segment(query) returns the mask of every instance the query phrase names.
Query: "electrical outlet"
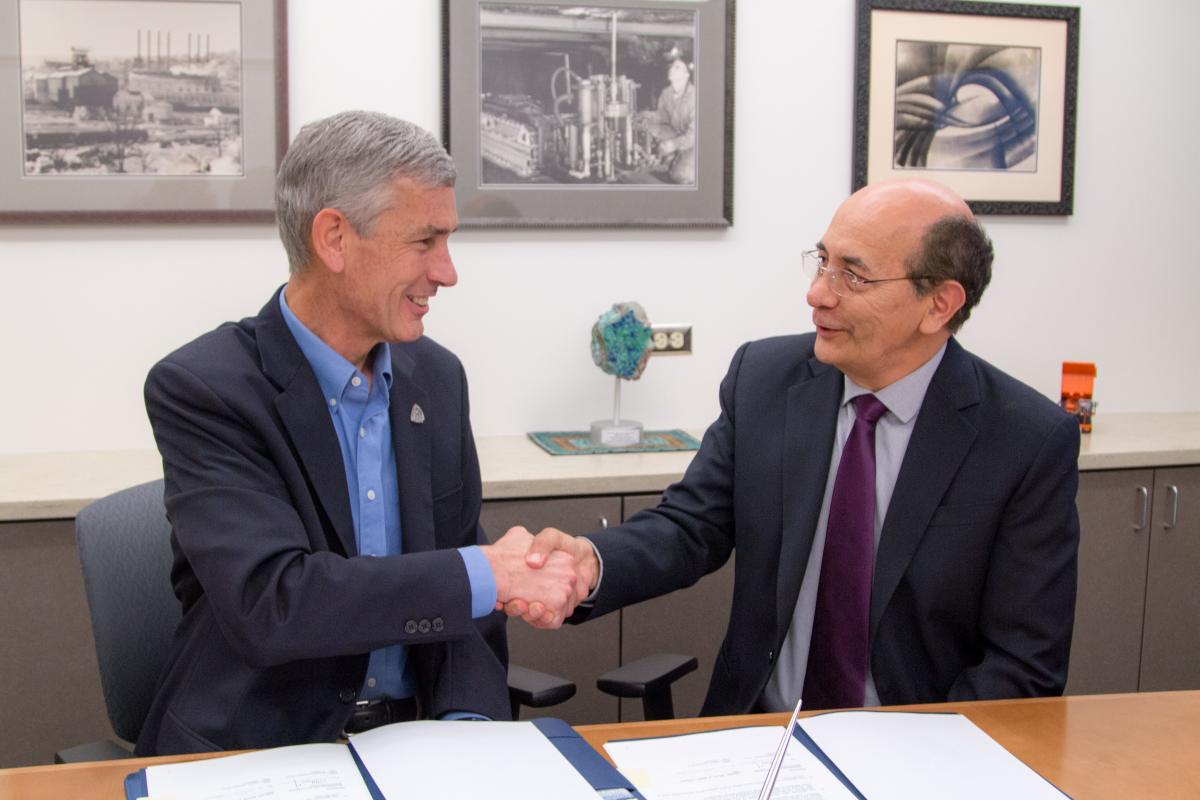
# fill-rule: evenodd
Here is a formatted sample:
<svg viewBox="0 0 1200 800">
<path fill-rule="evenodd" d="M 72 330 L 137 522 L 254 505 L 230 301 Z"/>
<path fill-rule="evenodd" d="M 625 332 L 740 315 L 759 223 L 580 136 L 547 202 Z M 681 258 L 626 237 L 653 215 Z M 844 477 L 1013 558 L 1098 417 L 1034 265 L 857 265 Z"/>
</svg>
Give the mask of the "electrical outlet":
<svg viewBox="0 0 1200 800">
<path fill-rule="evenodd" d="M 686 355 L 692 353 L 692 326 L 684 324 L 652 324 L 652 342 L 654 347 L 652 355 Z"/>
</svg>

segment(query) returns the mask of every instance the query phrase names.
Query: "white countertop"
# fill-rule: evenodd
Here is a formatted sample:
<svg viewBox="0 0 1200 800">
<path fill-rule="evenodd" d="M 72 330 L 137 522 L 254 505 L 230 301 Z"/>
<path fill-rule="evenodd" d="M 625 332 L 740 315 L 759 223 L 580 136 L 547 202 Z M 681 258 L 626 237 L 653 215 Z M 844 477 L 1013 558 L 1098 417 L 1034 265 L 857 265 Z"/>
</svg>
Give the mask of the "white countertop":
<svg viewBox="0 0 1200 800">
<path fill-rule="evenodd" d="M 478 437 L 477 444 L 480 461 L 484 499 L 660 492 L 682 476 L 697 451 L 642 453 L 618 453 L 598 455 L 550 455 L 525 436 Z M 703 430 L 687 430 L 696 439 L 702 438 Z"/>
<path fill-rule="evenodd" d="M 543 451 L 523 435 L 482 437 L 477 440 L 485 500 L 495 499 L 660 492 L 682 475 L 695 452 L 552 456 Z M 153 449 L 0 455 L 0 521 L 69 519 L 92 500 L 133 485 L 161 477 L 161 460 Z M 1200 412 L 1152 414 L 1097 414 L 1093 433 L 1083 435 L 1079 464 L 1081 471 L 1200 464 Z M 699 438 L 703 431 L 688 431 Z"/>
<path fill-rule="evenodd" d="M 1177 413 L 1139 413 L 1095 415 L 1093 433 L 1082 435 L 1079 463 L 1081 471 L 1200 464 L 1200 412 Z"/>
</svg>

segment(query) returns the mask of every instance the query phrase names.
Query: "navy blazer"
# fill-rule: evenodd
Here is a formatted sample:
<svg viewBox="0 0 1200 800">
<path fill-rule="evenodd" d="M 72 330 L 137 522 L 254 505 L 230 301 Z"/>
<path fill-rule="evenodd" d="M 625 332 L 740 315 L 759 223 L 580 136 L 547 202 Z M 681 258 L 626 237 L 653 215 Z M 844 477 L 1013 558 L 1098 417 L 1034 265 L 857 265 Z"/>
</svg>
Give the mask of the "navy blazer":
<svg viewBox="0 0 1200 800">
<path fill-rule="evenodd" d="M 139 755 L 265 747 L 336 739 L 353 710 L 372 650 L 397 643 L 407 645 L 423 715 L 435 717 L 452 710 L 476 711 L 498 719 L 508 718 L 506 639 L 503 614 L 472 620 L 470 583 L 457 547 L 486 542 L 478 521 L 481 485 L 462 366 L 450 352 L 426 338 L 391 346 L 393 369 L 390 416 L 396 455 L 404 556 L 358 557 L 341 450 L 315 375 L 285 324 L 276 293 L 257 316 L 222 326 L 167 356 L 150 370 L 145 389 L 146 406 L 164 465 L 166 506 L 175 557 L 171 578 L 184 613 L 157 694 L 136 748 Z M 423 410 L 423 423 L 412 420 L 414 403 Z"/>
<path fill-rule="evenodd" d="M 1065 685 L 1074 611 L 1079 526 L 1075 503 L 1079 433 L 1076 421 L 1043 396 L 965 351 L 952 338 L 924 399 L 883 524 L 873 576 L 869 637 L 871 667 L 881 703 L 893 704 L 1060 694 Z M 813 357 L 813 334 L 752 341 L 739 349 L 720 388 L 720 414 L 682 480 L 668 489 L 661 504 L 612 529 L 590 535 L 604 561 L 604 576 L 592 609 L 577 612 L 574 622 L 686 586 L 720 567 L 737 547 L 732 608 L 702 714 L 741 714 L 755 709 L 788 630 L 809 556 L 828 475 L 844 375 Z"/>
</svg>

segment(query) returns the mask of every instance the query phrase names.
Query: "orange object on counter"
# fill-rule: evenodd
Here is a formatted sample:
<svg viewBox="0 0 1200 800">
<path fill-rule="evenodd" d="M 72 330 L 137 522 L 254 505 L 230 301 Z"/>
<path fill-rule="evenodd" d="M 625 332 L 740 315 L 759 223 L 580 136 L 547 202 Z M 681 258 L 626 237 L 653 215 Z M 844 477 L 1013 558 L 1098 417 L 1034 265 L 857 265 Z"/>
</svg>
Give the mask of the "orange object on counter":
<svg viewBox="0 0 1200 800">
<path fill-rule="evenodd" d="M 1063 362 L 1062 375 L 1062 384 L 1060 405 L 1067 411 L 1079 419 L 1081 432 L 1090 433 L 1092 429 L 1092 416 L 1098 404 L 1093 398 L 1094 383 L 1097 372 L 1095 364 L 1090 362 Z"/>
</svg>

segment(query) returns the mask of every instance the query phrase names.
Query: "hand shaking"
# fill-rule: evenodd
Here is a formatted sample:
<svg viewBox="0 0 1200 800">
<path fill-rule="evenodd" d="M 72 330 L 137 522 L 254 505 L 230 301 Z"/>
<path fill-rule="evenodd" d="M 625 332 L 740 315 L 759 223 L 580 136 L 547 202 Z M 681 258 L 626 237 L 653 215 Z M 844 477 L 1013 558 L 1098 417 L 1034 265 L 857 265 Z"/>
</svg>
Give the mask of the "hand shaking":
<svg viewBox="0 0 1200 800">
<path fill-rule="evenodd" d="M 587 580 L 580 577 L 573 547 L 569 549 L 549 547 L 546 541 L 540 545 L 528 530 L 518 526 L 511 529 L 494 543 L 481 548 L 491 567 L 497 585 L 497 609 L 504 608 L 510 616 L 518 615 L 537 628 L 557 628 L 570 616 L 578 602 L 590 593 Z M 522 614 L 516 614 L 507 610 L 510 603 L 519 603 Z M 532 563 L 528 557 L 536 552 L 538 557 Z M 567 539 L 572 538 L 555 531 Z"/>
<path fill-rule="evenodd" d="M 546 629 L 558 628 L 574 610 L 594 589 L 598 580 L 599 564 L 594 548 L 586 539 L 575 537 L 555 528 L 546 528 L 533 537 L 525 557 L 525 565 L 539 572 L 557 563 L 564 555 L 569 556 L 577 577 L 569 610 L 560 618 L 548 616 L 535 598 L 518 594 L 503 603 L 504 611 L 510 616 L 519 616 L 534 627 Z M 509 530 L 509 534 L 519 530 L 528 536 L 528 531 L 520 526 Z"/>
</svg>

